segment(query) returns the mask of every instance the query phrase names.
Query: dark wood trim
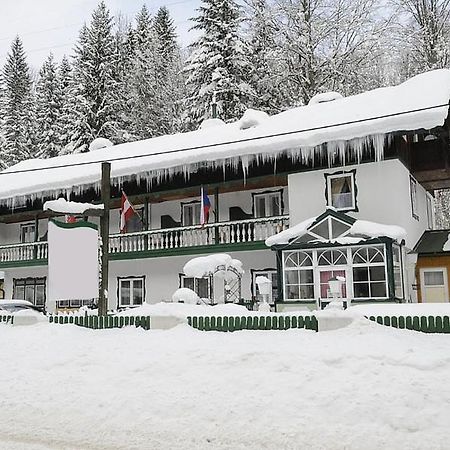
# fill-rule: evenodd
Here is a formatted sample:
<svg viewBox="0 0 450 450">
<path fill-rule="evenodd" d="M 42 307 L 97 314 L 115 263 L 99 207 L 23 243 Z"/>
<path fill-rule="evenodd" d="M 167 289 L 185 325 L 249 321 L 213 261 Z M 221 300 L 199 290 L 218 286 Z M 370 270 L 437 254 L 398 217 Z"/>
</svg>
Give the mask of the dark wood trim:
<svg viewBox="0 0 450 450">
<path fill-rule="evenodd" d="M 117 309 L 124 308 L 130 308 L 140 306 L 138 305 L 128 305 L 120 306 L 120 282 L 121 280 L 138 279 L 143 279 L 143 295 L 142 304 L 146 303 L 146 275 L 139 275 L 137 276 L 118 276 L 117 279 L 117 286 L 116 290 L 117 300 Z M 130 297 L 130 301 L 131 303 L 131 299 Z"/>
</svg>

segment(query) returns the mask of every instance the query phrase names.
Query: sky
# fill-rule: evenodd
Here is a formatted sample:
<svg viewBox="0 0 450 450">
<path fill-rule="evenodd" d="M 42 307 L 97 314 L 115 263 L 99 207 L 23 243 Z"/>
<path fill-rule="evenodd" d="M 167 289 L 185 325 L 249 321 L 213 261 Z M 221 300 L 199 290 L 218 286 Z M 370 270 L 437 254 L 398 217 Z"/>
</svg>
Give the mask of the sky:
<svg viewBox="0 0 450 450">
<path fill-rule="evenodd" d="M 71 55 L 73 47 L 77 39 L 79 31 L 84 22 L 89 20 L 92 12 L 98 4 L 98 0 L 0 0 L 0 67 L 4 65 L 11 42 L 17 34 L 22 38 L 30 66 L 37 70 L 51 51 L 58 61 L 64 54 Z M 193 41 L 194 35 L 189 30 L 192 25 L 188 19 L 194 16 L 201 0 L 104 0 L 112 14 L 116 16 L 120 12 L 132 20 L 145 2 L 151 12 L 155 12 L 160 6 L 167 5 L 178 31 L 180 44 L 186 45 Z"/>
</svg>

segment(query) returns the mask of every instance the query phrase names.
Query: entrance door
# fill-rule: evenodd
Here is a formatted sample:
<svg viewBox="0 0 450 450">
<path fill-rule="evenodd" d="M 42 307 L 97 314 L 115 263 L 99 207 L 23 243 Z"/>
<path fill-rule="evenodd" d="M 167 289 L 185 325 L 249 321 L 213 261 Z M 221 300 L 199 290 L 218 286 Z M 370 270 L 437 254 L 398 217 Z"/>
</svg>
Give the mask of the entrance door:
<svg viewBox="0 0 450 450">
<path fill-rule="evenodd" d="M 449 302 L 448 287 L 447 272 L 446 268 L 429 268 L 420 270 L 421 286 L 421 294 L 422 302 L 427 303 L 438 303 Z"/>
<path fill-rule="evenodd" d="M 337 277 L 341 277 L 346 279 L 346 271 L 342 269 L 340 270 L 320 270 L 320 295 L 321 299 L 332 298 L 331 293 L 329 291 L 329 285 L 328 283 L 331 278 Z M 347 295 L 346 282 L 342 282 L 342 299 L 346 299 Z"/>
</svg>

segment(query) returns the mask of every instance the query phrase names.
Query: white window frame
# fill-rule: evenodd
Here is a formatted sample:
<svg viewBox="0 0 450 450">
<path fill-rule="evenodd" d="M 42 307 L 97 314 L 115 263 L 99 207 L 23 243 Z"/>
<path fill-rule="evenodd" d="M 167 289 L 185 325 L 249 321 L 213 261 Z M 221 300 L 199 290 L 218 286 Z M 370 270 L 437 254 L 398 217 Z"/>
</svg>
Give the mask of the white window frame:
<svg viewBox="0 0 450 450">
<path fill-rule="evenodd" d="M 262 276 L 270 279 L 271 278 L 275 275 L 276 280 L 278 276 L 276 269 L 254 269 L 256 270 L 252 270 L 252 291 L 253 289 L 252 295 L 256 301 L 259 294 L 257 285 L 256 282 L 256 278 Z M 272 291 L 271 295 L 269 299 L 269 303 L 271 304 L 275 303 L 275 298 L 278 297 L 278 289 L 279 287 L 277 285 L 277 295 L 274 299 L 273 288 L 274 287 L 272 287 Z M 268 277 L 269 273 L 272 276 Z M 273 286 L 273 281 L 272 282 L 272 286 Z"/>
<path fill-rule="evenodd" d="M 427 221 L 428 229 L 433 230 L 434 228 L 434 212 L 433 197 L 427 191 L 426 196 L 427 217 Z"/>
<path fill-rule="evenodd" d="M 256 218 L 275 217 L 279 216 L 283 214 L 282 207 L 282 191 L 278 190 L 280 191 L 275 191 L 256 193 L 253 194 L 253 209 L 254 217 Z M 273 214 L 273 210 L 268 214 L 269 209 L 271 208 L 271 204 L 270 199 L 273 197 L 277 197 L 279 208 L 278 214 Z M 259 198 L 264 198 L 265 206 L 265 215 L 263 216 L 258 213 L 257 208 L 258 203 L 257 200 Z"/>
<path fill-rule="evenodd" d="M 140 306 L 145 303 L 146 288 L 145 287 L 145 275 L 141 276 L 118 277 L 118 307 L 120 308 L 135 307 Z M 122 284 L 125 280 L 130 282 L 130 304 L 126 305 L 122 304 Z M 135 281 L 142 281 L 142 303 L 136 303 L 134 299 L 134 285 Z"/>
<path fill-rule="evenodd" d="M 46 277 L 29 277 L 25 278 L 13 278 L 13 298 L 19 300 L 26 300 L 26 287 L 33 286 L 33 299 L 31 302 L 36 306 L 41 307 L 45 307 L 46 299 L 46 294 L 47 282 Z M 43 286 L 43 298 L 38 303 L 36 297 L 37 292 L 37 286 Z M 23 287 L 24 293 L 23 297 L 17 294 L 17 287 Z"/>
<path fill-rule="evenodd" d="M 444 283 L 443 285 L 432 285 L 435 286 L 440 286 L 438 287 L 444 286 L 447 297 L 447 299 L 449 295 L 448 282 L 447 268 L 445 267 L 429 267 L 425 268 L 421 268 L 420 271 L 420 279 L 421 295 L 421 299 L 422 303 L 426 303 L 426 299 L 424 297 L 424 291 L 426 287 L 425 282 L 425 273 L 428 272 L 435 272 L 439 271 L 443 273 L 443 277 Z"/>
<path fill-rule="evenodd" d="M 199 201 L 192 201 L 194 202 L 183 203 L 181 204 L 182 212 L 182 226 L 186 227 L 187 226 L 192 226 L 199 225 L 200 223 L 200 214 L 201 202 Z M 188 216 L 185 211 L 188 209 L 193 209 L 192 218 L 193 216 L 193 222 L 192 224 L 188 224 L 186 223 L 186 219 Z M 198 213 L 197 215 L 195 210 L 198 206 Z"/>
<path fill-rule="evenodd" d="M 211 277 L 203 277 L 199 278 L 193 277 L 189 277 L 184 274 L 180 274 L 180 287 L 182 288 L 186 287 L 185 285 L 185 281 L 188 280 L 192 279 L 194 282 L 194 291 L 200 298 L 204 299 L 213 300 L 212 281 Z M 207 280 L 207 283 L 208 297 L 200 297 L 199 290 L 199 280 Z"/>
<path fill-rule="evenodd" d="M 417 220 L 419 220 L 418 206 L 417 187 L 417 182 L 411 175 L 410 177 L 410 191 L 411 207 L 412 217 Z"/>
<path fill-rule="evenodd" d="M 356 189 L 355 176 L 355 172 L 348 172 L 337 174 L 326 174 L 327 203 L 327 206 L 335 208 L 338 211 L 352 211 L 356 210 Z M 331 184 L 332 180 L 342 178 L 348 178 L 350 176 L 351 182 L 352 205 L 348 207 L 344 207 L 340 208 L 333 205 L 333 200 L 331 188 Z"/>
<path fill-rule="evenodd" d="M 30 222 L 28 223 L 20 224 L 20 243 L 30 243 L 35 241 L 36 226 L 34 222 Z M 31 235 L 31 240 L 26 240 L 25 237 L 29 232 Z M 28 233 L 26 234 L 23 233 Z"/>
</svg>

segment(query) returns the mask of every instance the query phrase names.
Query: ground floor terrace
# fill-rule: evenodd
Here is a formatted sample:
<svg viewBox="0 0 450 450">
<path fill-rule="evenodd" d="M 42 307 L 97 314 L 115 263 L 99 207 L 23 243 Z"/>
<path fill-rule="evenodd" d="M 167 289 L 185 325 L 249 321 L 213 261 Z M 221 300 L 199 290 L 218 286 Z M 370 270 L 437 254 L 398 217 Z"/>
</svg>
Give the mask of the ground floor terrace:
<svg viewBox="0 0 450 450">
<path fill-rule="evenodd" d="M 1 426 L 0 447 L 5 450 L 90 449 L 264 449 L 340 449 L 355 450 L 404 449 L 415 450 L 448 448 L 448 409 L 450 390 L 446 382 L 450 368 L 448 354 L 449 334 L 433 335 L 389 328 L 364 321 L 340 330 L 320 333 L 304 330 L 272 331 L 246 331 L 231 333 L 201 332 L 184 325 L 168 331 L 146 331 L 132 327 L 97 331 L 69 325 L 58 326 L 46 323 L 32 326 L 12 327 L 0 324 L 0 340 L 9 344 L 3 347 L 0 420 Z"/>
</svg>

